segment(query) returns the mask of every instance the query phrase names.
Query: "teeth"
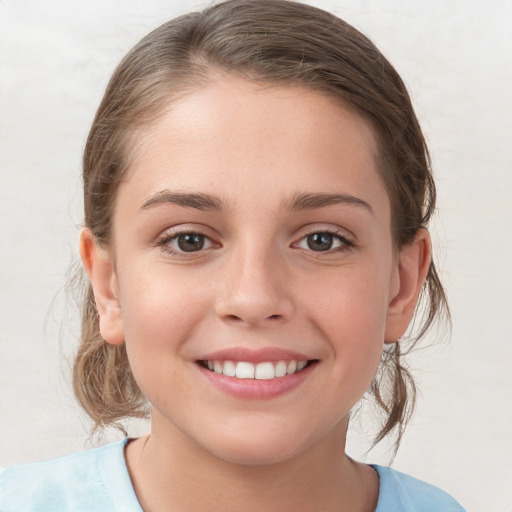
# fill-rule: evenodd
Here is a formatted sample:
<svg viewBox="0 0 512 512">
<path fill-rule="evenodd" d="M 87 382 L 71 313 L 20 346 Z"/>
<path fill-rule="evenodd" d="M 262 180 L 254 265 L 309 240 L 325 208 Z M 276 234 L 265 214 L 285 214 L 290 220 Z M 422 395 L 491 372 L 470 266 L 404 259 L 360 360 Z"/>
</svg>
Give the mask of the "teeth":
<svg viewBox="0 0 512 512">
<path fill-rule="evenodd" d="M 236 368 L 235 364 L 231 361 L 225 361 L 224 363 L 223 370 L 223 374 L 229 376 L 234 377 L 236 374 Z"/>
<path fill-rule="evenodd" d="M 280 361 L 276 364 L 275 371 L 275 376 L 277 377 L 281 377 L 287 374 L 287 367 L 286 362 L 282 361 Z"/>
<path fill-rule="evenodd" d="M 276 363 L 270 362 L 263 362 L 255 365 L 251 363 L 242 361 L 238 362 L 229 361 L 207 360 L 206 364 L 209 370 L 219 374 L 223 374 L 227 376 L 234 377 L 241 379 L 249 379 L 268 380 L 281 377 L 295 373 L 300 371 L 306 367 L 308 361 L 304 360 L 280 361 Z"/>
<path fill-rule="evenodd" d="M 238 362 L 236 366 L 236 369 L 235 374 L 237 378 L 244 379 L 253 379 L 255 374 L 255 368 L 253 364 L 246 362 Z"/>
<path fill-rule="evenodd" d="M 260 363 L 256 365 L 255 370 L 255 378 L 259 380 L 269 380 L 274 378 L 275 374 L 274 365 L 270 362 L 263 362 L 265 363 Z"/>
<path fill-rule="evenodd" d="M 291 361 L 290 361 L 287 367 L 287 374 L 294 374 L 297 369 L 297 362 L 293 360 Z"/>
</svg>

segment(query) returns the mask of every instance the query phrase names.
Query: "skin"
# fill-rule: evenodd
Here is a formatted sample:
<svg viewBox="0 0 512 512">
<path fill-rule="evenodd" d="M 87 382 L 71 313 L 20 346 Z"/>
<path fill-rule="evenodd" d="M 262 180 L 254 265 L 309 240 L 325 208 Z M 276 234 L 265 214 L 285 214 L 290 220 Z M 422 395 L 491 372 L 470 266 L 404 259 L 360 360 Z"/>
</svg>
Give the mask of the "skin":
<svg viewBox="0 0 512 512">
<path fill-rule="evenodd" d="M 430 262 L 429 233 L 420 229 L 413 243 L 398 252 L 393 248 L 389 198 L 377 170 L 373 133 L 360 117 L 325 95 L 299 87 L 266 87 L 230 77 L 224 77 L 172 104 L 156 123 L 138 136 L 133 164 L 117 194 L 113 218 L 113 240 L 109 251 L 98 247 L 87 228 L 82 235 L 80 252 L 94 288 L 103 339 L 112 344 L 126 343 L 132 371 L 152 406 L 152 434 L 129 443 L 125 454 L 134 488 L 144 511 L 177 510 L 374 511 L 378 496 L 378 477 L 371 467 L 351 461 L 344 453 L 349 411 L 365 392 L 377 371 L 384 343 L 397 341 L 407 328 Z M 242 400 L 213 387 L 198 371 L 197 359 L 213 351 L 233 347 L 256 349 L 272 347 L 299 352 L 318 362 L 299 386 L 270 400 Z M 224 209 L 202 209 L 155 200 L 166 191 L 211 194 L 224 203 Z M 303 209 L 290 209 L 292 198 L 304 194 L 342 194 L 359 200 Z M 173 237 L 179 232 L 206 235 L 204 249 L 184 254 Z M 323 253 L 310 248 L 307 235 L 334 231 L 333 247 Z"/>
</svg>

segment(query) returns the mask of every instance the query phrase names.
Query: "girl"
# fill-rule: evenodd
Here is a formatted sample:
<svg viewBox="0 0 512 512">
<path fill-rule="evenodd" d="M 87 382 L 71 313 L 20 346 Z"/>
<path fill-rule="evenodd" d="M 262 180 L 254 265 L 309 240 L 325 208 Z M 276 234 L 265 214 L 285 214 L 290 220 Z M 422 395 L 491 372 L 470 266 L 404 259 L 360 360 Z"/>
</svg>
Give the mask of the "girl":
<svg viewBox="0 0 512 512">
<path fill-rule="evenodd" d="M 85 224 L 79 247 L 90 282 L 84 301 L 81 342 L 75 360 L 73 389 L 98 430 L 127 417 L 151 416 L 151 434 L 43 463 L 7 468 L 0 473 L 0 510 L 245 511 L 461 511 L 462 507 L 441 490 L 385 467 L 357 463 L 344 453 L 350 411 L 367 391 L 382 409 L 384 420 L 376 441 L 395 434 L 397 447 L 414 402 L 414 383 L 402 364 L 402 353 L 418 340 L 446 308 L 445 296 L 432 259 L 427 223 L 435 207 L 435 193 L 426 146 L 404 85 L 393 68 L 368 39 L 341 20 L 319 9 L 283 0 L 230 0 L 170 21 L 145 37 L 125 58 L 114 72 L 91 129 L 83 157 Z M 416 311 L 424 311 L 414 336 L 402 339 Z"/>
</svg>

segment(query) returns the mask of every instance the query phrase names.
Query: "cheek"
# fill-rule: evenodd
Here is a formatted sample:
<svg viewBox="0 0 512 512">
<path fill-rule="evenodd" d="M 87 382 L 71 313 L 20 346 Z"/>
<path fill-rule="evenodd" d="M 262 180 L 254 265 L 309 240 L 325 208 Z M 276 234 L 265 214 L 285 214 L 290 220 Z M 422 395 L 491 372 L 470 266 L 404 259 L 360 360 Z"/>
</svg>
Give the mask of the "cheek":
<svg viewBox="0 0 512 512">
<path fill-rule="evenodd" d="M 125 339 L 132 369 L 135 373 L 139 371 L 151 371 L 150 362 L 154 369 L 160 365 L 164 366 L 169 364 L 171 358 L 193 334 L 209 307 L 210 300 L 204 286 L 199 286 L 190 273 L 176 272 L 169 266 L 158 265 L 153 268 L 146 268 L 139 272 L 134 270 L 130 273 L 120 273 L 120 275 L 129 275 L 128 279 L 120 280 L 121 311 L 125 333 Z M 134 264 L 131 269 L 137 269 Z"/>
<path fill-rule="evenodd" d="M 350 334 L 354 342 L 358 341 L 364 344 L 364 340 L 373 341 L 376 337 L 383 341 L 390 294 L 390 272 L 376 272 L 372 266 L 359 269 L 343 269 L 330 275 L 325 281 L 330 284 L 315 288 L 314 283 L 306 283 L 307 293 L 303 294 L 307 302 L 307 307 L 318 319 L 319 325 L 327 325 L 331 333 L 336 332 Z"/>
<path fill-rule="evenodd" d="M 199 286 L 190 276 L 183 276 L 164 267 L 157 272 L 148 270 L 139 274 L 131 274 L 125 289 L 121 288 L 122 297 L 126 299 L 121 305 L 125 334 L 125 339 L 129 363 L 137 384 L 151 404 L 158 408 L 172 400 L 178 410 L 186 410 L 185 403 L 196 403 L 197 397 L 184 378 L 187 373 L 187 361 L 183 354 L 210 305 L 203 287 Z"/>
<path fill-rule="evenodd" d="M 341 273 L 336 279 L 332 279 L 329 287 L 323 287 L 313 294 L 309 286 L 308 301 L 305 306 L 308 311 L 307 316 L 313 319 L 316 327 L 328 342 L 331 356 L 335 362 L 334 370 L 337 380 L 346 381 L 348 377 L 354 382 L 354 388 L 366 388 L 377 370 L 381 357 L 384 343 L 389 295 L 389 274 L 373 272 L 370 268 L 365 271 Z"/>
</svg>

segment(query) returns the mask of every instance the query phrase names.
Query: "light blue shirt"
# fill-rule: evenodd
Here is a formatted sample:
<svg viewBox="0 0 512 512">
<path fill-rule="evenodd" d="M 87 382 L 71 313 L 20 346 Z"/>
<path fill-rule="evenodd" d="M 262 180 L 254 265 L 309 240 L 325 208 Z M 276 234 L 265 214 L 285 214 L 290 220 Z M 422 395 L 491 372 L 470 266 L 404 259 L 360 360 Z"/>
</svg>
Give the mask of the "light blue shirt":
<svg viewBox="0 0 512 512">
<path fill-rule="evenodd" d="M 142 512 L 131 483 L 124 456 L 125 440 L 101 447 L 44 462 L 7 467 L 0 470 L 0 512 Z M 373 465 L 380 477 L 380 486 L 378 504 L 375 512 L 464 512 L 463 508 L 452 498 L 442 490 L 387 467 Z"/>
</svg>

